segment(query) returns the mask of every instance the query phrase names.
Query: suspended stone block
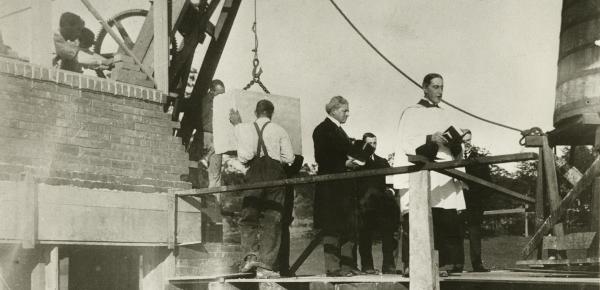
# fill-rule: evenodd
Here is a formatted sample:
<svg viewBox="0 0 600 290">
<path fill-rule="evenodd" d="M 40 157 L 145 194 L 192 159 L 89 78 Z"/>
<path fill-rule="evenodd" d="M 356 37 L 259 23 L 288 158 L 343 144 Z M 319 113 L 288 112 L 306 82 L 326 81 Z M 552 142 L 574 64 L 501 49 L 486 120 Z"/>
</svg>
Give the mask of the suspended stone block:
<svg viewBox="0 0 600 290">
<path fill-rule="evenodd" d="M 302 147 L 300 117 L 300 98 L 276 95 L 233 89 L 229 89 L 226 93 L 218 96 L 214 99 L 213 108 L 213 128 L 215 149 L 216 153 L 222 153 L 236 150 L 236 141 L 233 127 L 230 123 L 229 118 L 229 113 L 230 109 L 237 109 L 240 113 L 243 122 L 253 122 L 256 118 L 254 112 L 257 102 L 263 99 L 267 99 L 273 103 L 275 108 L 274 115 L 272 121 L 283 127 L 287 132 L 291 139 L 293 149 L 295 154 L 302 154 Z"/>
</svg>

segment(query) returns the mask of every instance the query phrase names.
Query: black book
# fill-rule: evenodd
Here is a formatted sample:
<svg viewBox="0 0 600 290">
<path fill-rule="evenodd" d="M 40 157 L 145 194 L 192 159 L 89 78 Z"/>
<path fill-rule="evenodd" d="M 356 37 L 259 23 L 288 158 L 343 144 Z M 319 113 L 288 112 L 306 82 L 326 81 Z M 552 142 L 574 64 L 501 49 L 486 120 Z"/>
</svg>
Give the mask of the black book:
<svg viewBox="0 0 600 290">
<path fill-rule="evenodd" d="M 375 152 L 375 148 L 369 144 L 366 143 L 362 140 L 357 140 L 352 143 L 352 144 L 349 151 L 348 156 L 354 159 L 356 164 L 360 165 L 362 166 L 370 157 Z"/>
</svg>

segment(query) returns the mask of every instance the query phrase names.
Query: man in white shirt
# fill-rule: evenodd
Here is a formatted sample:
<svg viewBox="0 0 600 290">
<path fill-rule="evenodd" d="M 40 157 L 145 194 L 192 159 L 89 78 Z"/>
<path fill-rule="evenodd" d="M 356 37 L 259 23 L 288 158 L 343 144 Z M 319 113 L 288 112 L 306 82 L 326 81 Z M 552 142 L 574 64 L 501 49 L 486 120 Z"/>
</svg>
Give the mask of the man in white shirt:
<svg viewBox="0 0 600 290">
<path fill-rule="evenodd" d="M 277 277 L 279 269 L 277 261 L 281 240 L 281 220 L 286 187 L 276 187 L 244 191 L 244 196 L 240 221 L 240 228 L 242 249 L 245 253 L 244 262 L 240 270 L 244 272 L 256 271 L 257 277 L 264 278 Z M 271 122 L 274 109 L 272 102 L 265 100 L 260 100 L 256 106 L 255 114 L 257 118 L 253 123 L 238 123 L 242 120 L 232 121 L 235 126 L 238 160 L 249 167 L 246 173 L 246 183 L 253 183 L 287 178 L 283 165 L 292 163 L 295 158 L 290 139 L 286 131 L 280 126 Z"/>
<path fill-rule="evenodd" d="M 439 107 L 443 92 L 443 79 L 441 75 L 432 73 L 425 76 L 423 83 L 424 98 L 420 100 L 418 104 L 405 109 L 402 114 L 398 126 L 394 165 L 399 166 L 410 165 L 407 155 L 423 155 L 431 159 L 443 161 L 462 159 L 462 145 L 451 142 L 443 134 L 451 126 L 458 128 L 446 115 L 444 109 Z M 462 271 L 459 246 L 461 247 L 459 221 L 457 211 L 465 209 L 465 201 L 463 195 L 461 182 L 442 174 L 431 172 L 431 200 L 434 234 L 434 248 L 439 251 L 439 266 L 452 265 L 451 271 Z M 402 230 L 403 234 L 402 257 L 405 269 L 405 275 L 408 274 L 408 208 L 409 196 L 412 190 L 408 174 L 394 176 L 394 187 L 400 190 L 401 200 L 401 210 L 404 215 Z M 423 194 L 421 191 L 413 194 Z"/>
<path fill-rule="evenodd" d="M 76 72 L 81 72 L 81 67 L 84 66 L 92 69 L 101 68 L 108 68 L 112 63 L 112 59 L 107 59 L 97 54 L 84 51 L 79 46 L 79 38 L 85 26 L 85 22 L 76 14 L 70 12 L 66 12 L 61 15 L 59 22 L 59 31 L 55 32 L 53 37 L 56 53 L 61 62 L 60 68 Z"/>
</svg>

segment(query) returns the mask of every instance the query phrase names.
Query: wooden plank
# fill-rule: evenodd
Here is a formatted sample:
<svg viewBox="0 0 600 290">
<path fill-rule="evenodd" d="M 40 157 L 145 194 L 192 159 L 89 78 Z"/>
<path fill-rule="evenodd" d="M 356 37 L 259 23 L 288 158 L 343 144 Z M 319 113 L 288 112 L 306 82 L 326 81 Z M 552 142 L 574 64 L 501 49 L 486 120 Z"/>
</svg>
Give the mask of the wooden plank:
<svg viewBox="0 0 600 290">
<path fill-rule="evenodd" d="M 591 216 L 590 231 L 596 232 L 600 235 L 600 177 L 594 180 L 592 191 Z M 595 243 L 589 253 L 591 255 L 596 257 L 600 256 L 600 236 L 597 235 Z M 598 126 L 595 131 L 595 141 L 594 146 L 596 150 L 596 156 L 599 156 L 600 152 L 597 150 L 600 150 L 600 126 Z"/>
<path fill-rule="evenodd" d="M 543 242 L 543 249 L 566 250 L 585 250 L 589 249 L 596 235 L 596 232 L 583 232 L 581 233 L 574 233 L 568 234 L 562 237 L 550 236 L 544 237 Z"/>
<path fill-rule="evenodd" d="M 433 260 L 435 256 L 434 252 L 432 216 L 430 201 L 431 185 L 429 171 L 424 170 L 416 172 L 410 174 L 409 179 L 410 188 L 409 191 L 411 200 L 409 204 L 410 220 L 409 230 L 410 272 L 410 289 L 416 290 L 427 289 L 439 289 L 439 275 L 437 266 L 438 262 Z"/>
<path fill-rule="evenodd" d="M 537 265 L 541 266 L 550 265 L 596 265 L 600 264 L 600 257 L 594 257 L 592 258 L 570 259 L 565 259 L 543 260 L 521 260 L 516 262 L 517 265 L 530 265 L 532 266 Z"/>
<path fill-rule="evenodd" d="M 24 249 L 33 249 L 37 243 L 38 233 L 38 219 L 37 190 L 37 186 L 31 173 L 26 173 L 23 180 L 20 185 L 21 187 L 20 193 L 22 198 L 22 208 L 21 213 L 22 229 L 21 227 L 22 235 L 22 245 Z"/>
<path fill-rule="evenodd" d="M 454 169 L 446 169 L 442 170 L 435 170 L 438 172 L 452 177 L 464 181 L 468 181 L 473 182 L 486 187 L 486 188 L 494 190 L 496 192 L 515 199 L 529 203 L 535 203 L 535 199 L 503 187 L 497 185 L 493 183 L 483 179 L 473 176 L 461 171 Z"/>
<path fill-rule="evenodd" d="M 551 211 L 555 210 L 559 207 L 561 199 L 559 193 L 558 184 L 558 180 L 555 165 L 554 154 L 548 143 L 547 138 L 543 138 L 543 152 L 542 156 L 544 160 L 544 169 L 547 193 L 550 204 Z M 557 236 L 562 236 L 565 234 L 563 224 L 554 224 L 553 234 Z"/>
<path fill-rule="evenodd" d="M 523 258 L 527 258 L 535 248 L 539 246 L 543 238 L 552 228 L 563 215 L 566 211 L 566 210 L 577 197 L 596 180 L 596 177 L 600 175 L 600 158 L 596 158 L 596 159 L 584 174 L 581 180 L 572 188 L 561 202 L 557 209 L 553 210 L 536 232 L 531 239 L 522 250 L 522 254 Z"/>
<path fill-rule="evenodd" d="M 48 254 L 49 258 L 48 262 L 45 267 L 45 290 L 59 290 L 59 269 L 60 271 L 59 264 L 60 260 L 59 259 L 59 246 L 50 246 L 50 248 L 46 251 L 50 252 Z"/>
<path fill-rule="evenodd" d="M 52 5 L 51 0 L 31 0 L 30 24 L 31 30 L 29 52 L 31 63 L 41 65 L 47 67 L 51 67 L 54 50 L 52 26 L 52 17 L 50 17 L 50 13 L 52 10 Z"/>
<path fill-rule="evenodd" d="M 519 208 L 510 209 L 492 210 L 484 211 L 484 215 L 495 215 L 508 214 L 523 213 L 525 212 L 525 208 L 521 207 Z"/>
<path fill-rule="evenodd" d="M 538 228 L 542 225 L 545 216 L 544 213 L 544 181 L 543 160 L 542 156 L 543 154 L 543 150 L 541 147 L 539 150 L 539 158 L 537 164 L 536 190 L 535 216 L 535 227 Z M 536 253 L 537 259 L 541 259 L 543 254 L 541 246 Z"/>
<path fill-rule="evenodd" d="M 476 164 L 494 164 L 512 162 L 536 159 L 538 154 L 532 153 L 520 153 L 514 154 L 481 157 L 470 159 L 428 163 L 421 165 L 414 165 L 362 171 L 343 173 L 313 176 L 272 181 L 232 186 L 223 186 L 206 189 L 198 189 L 177 191 L 178 196 L 199 196 L 218 193 L 234 192 L 242 190 L 294 185 L 339 180 L 353 179 L 358 178 L 365 177 L 403 174 L 425 170 L 432 170 L 456 168 Z"/>
<path fill-rule="evenodd" d="M 167 200 L 167 220 L 168 218 L 167 225 L 167 239 L 168 249 L 174 249 L 177 242 L 177 205 L 178 199 L 176 195 L 170 192 L 169 196 L 166 196 Z"/>
<path fill-rule="evenodd" d="M 153 4 L 153 18 L 154 38 L 152 43 L 153 47 L 153 59 L 154 76 L 156 83 L 156 89 L 157 89 L 165 93 L 169 92 L 168 70 L 169 60 L 169 16 L 168 14 L 169 10 L 167 1 L 155 1 Z"/>
</svg>

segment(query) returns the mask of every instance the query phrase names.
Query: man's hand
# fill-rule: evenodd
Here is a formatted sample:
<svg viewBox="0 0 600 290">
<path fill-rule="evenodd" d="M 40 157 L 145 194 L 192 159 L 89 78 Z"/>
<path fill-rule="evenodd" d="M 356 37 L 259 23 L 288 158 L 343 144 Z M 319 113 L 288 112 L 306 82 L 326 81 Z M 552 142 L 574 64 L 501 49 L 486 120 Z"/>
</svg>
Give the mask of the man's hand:
<svg viewBox="0 0 600 290">
<path fill-rule="evenodd" d="M 355 160 L 351 158 L 347 160 L 346 160 L 345 164 L 346 168 L 351 169 L 355 169 L 359 167 L 361 167 L 353 161 Z"/>
<path fill-rule="evenodd" d="M 232 109 L 230 109 L 229 116 L 230 123 L 234 126 L 238 124 L 242 123 L 242 119 L 240 114 L 238 110 Z"/>
<path fill-rule="evenodd" d="M 435 133 L 431 135 L 431 140 L 439 145 L 443 145 L 448 144 L 448 140 L 444 137 L 442 132 L 435 132 Z"/>
</svg>

